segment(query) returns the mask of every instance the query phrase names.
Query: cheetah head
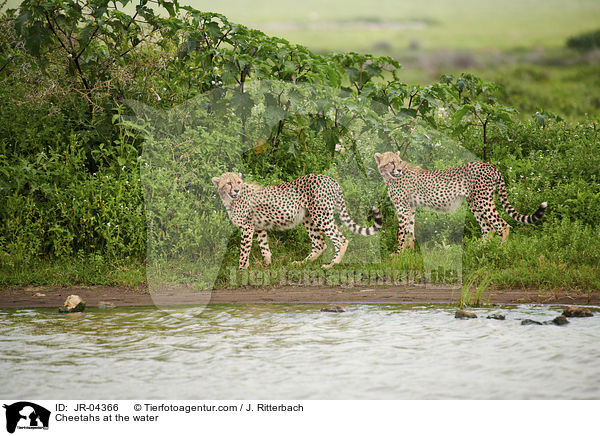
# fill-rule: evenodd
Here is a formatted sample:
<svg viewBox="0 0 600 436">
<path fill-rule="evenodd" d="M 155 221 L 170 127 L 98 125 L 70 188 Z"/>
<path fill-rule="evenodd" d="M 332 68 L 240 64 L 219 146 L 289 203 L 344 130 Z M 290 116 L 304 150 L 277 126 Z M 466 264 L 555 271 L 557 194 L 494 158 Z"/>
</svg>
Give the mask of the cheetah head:
<svg viewBox="0 0 600 436">
<path fill-rule="evenodd" d="M 376 161 L 379 172 L 385 181 L 396 179 L 401 175 L 403 169 L 406 164 L 400 157 L 400 152 L 386 152 L 384 153 L 375 153 L 374 157 Z"/>
<path fill-rule="evenodd" d="M 237 198 L 241 190 L 244 183 L 240 173 L 234 174 L 236 173 L 227 172 L 218 177 L 213 177 L 212 180 L 213 183 L 217 189 L 220 197 L 222 201 L 226 204 L 228 204 L 236 198 Z"/>
</svg>

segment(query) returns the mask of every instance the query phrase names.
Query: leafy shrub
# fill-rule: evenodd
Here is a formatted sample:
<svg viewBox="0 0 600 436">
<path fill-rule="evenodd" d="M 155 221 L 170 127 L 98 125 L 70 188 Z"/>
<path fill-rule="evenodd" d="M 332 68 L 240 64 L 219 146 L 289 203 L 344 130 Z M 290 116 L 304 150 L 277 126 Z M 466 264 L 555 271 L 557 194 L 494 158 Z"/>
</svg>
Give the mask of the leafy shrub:
<svg viewBox="0 0 600 436">
<path fill-rule="evenodd" d="M 248 181 L 263 184 L 281 183 L 311 172 L 330 174 L 340 182 L 354 220 L 366 223 L 370 206 L 380 204 L 386 222 L 380 238 L 382 255 L 396 249 L 396 216 L 373 161 L 373 153 L 398 149 L 407 160 L 429 169 L 447 167 L 480 158 L 500 168 L 509 186 L 509 198 L 517 210 L 530 214 L 543 201 L 549 202 L 548 214 L 538 226 L 515 225 L 516 242 L 484 252 L 467 241 L 471 260 L 501 268 L 527 243 L 539 250 L 559 250 L 562 262 L 576 262 L 579 248 L 594 243 L 600 218 L 600 155 L 597 123 L 569 124 L 538 109 L 538 118 L 519 121 L 502 88 L 469 74 L 444 78 L 430 86 L 412 86 L 398 80 L 399 63 L 391 58 L 349 53 L 320 56 L 305 48 L 228 21 L 226 17 L 159 0 L 162 16 L 142 2 L 134 16 L 119 11 L 111 1 L 25 0 L 17 11 L 4 12 L 0 22 L 0 121 L 0 258 L 14 265 L 45 258 L 120 262 L 123 258 L 142 263 L 149 252 L 166 262 L 181 256 L 199 263 L 220 254 L 231 265 L 240 243 L 209 179 L 225 171 L 240 170 Z M 416 226 L 419 239 L 443 244 L 461 241 L 463 214 L 445 215 L 420 211 Z M 302 229 L 275 233 L 274 249 L 299 258 L 308 241 Z M 131 123 L 132 109 L 123 100 L 151 105 L 149 118 Z M 465 232 L 468 241 L 480 234 L 473 216 L 467 213 Z M 577 250 L 566 248 L 570 225 Z M 213 241 L 229 238 L 225 247 Z M 545 81 L 545 76 L 534 75 L 533 81 Z M 592 249 L 582 255 L 596 259 Z M 216 270 L 220 265 L 204 265 Z"/>
<path fill-rule="evenodd" d="M 567 40 L 567 47 L 583 51 L 587 51 L 600 48 L 600 30 L 589 32 L 575 36 L 571 37 Z"/>
</svg>

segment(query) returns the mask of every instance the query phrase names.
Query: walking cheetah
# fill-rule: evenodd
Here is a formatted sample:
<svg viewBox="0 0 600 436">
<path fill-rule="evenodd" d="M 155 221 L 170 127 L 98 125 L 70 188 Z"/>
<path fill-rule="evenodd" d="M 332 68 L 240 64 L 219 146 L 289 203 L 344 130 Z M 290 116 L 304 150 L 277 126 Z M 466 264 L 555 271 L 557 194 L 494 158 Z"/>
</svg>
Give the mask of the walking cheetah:
<svg viewBox="0 0 600 436">
<path fill-rule="evenodd" d="M 542 217 L 547 206 L 546 202 L 542 203 L 533 215 L 523 215 L 517 212 L 508 201 L 505 183 L 499 170 L 490 164 L 482 162 L 471 162 L 452 168 L 430 171 L 411 165 L 401 159 L 399 153 L 387 152 L 382 154 L 378 153 L 374 155 L 379 171 L 388 186 L 388 195 L 397 211 L 398 223 L 398 251 L 414 247 L 414 223 L 416 208 L 422 207 L 442 212 L 450 212 L 456 209 L 465 198 L 479 225 L 485 240 L 489 233 L 495 231 L 501 236 L 503 242 L 508 238 L 510 227 L 499 215 L 494 205 L 494 194 L 496 189 L 504 210 L 515 220 L 524 223 L 534 223 Z"/>
<path fill-rule="evenodd" d="M 211 178 L 214 184 L 233 224 L 240 227 L 242 236 L 239 264 L 239 269 L 244 269 L 248 267 L 253 235 L 256 231 L 257 239 L 266 265 L 271 264 L 271 257 L 266 230 L 277 229 L 289 229 L 303 223 L 311 239 L 312 249 L 310 253 L 302 262 L 316 260 L 326 248 L 323 233 L 333 241 L 335 252 L 333 260 L 322 268 L 327 269 L 340 262 L 346 251 L 348 242 L 339 230 L 334 221 L 334 209 L 338 210 L 341 219 L 348 228 L 355 233 L 366 236 L 376 233 L 382 226 L 382 217 L 377 208 L 373 207 L 374 225 L 368 228 L 361 227 L 352 221 L 347 212 L 345 202 L 341 188 L 335 180 L 325 175 L 309 174 L 289 182 L 273 186 L 263 186 L 245 183 L 240 174 L 227 172 L 218 177 Z"/>
</svg>

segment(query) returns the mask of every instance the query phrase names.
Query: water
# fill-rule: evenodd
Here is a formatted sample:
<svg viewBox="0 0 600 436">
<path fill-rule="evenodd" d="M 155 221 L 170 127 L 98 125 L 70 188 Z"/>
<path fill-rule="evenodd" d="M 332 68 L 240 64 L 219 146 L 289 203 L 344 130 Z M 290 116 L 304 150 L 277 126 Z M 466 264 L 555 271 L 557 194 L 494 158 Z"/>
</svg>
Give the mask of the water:
<svg viewBox="0 0 600 436">
<path fill-rule="evenodd" d="M 213 305 L 203 309 L 190 307 L 174 309 L 171 314 L 151 307 L 121 308 L 110 310 L 91 309 L 82 314 L 60 315 L 51 309 L 0 310 L 0 397 L 50 399 L 131 399 L 135 398 L 214 399 L 532 399 L 600 399 L 600 312 L 591 318 L 572 319 L 567 326 L 521 326 L 520 319 L 550 320 L 560 313 L 560 308 L 544 306 L 519 306 L 489 309 L 475 309 L 479 319 L 459 320 L 454 318 L 455 307 L 440 305 L 348 305 L 346 313 L 322 313 L 318 304 L 261 305 Z M 504 313 L 506 322 L 484 318 L 491 313 Z"/>
</svg>

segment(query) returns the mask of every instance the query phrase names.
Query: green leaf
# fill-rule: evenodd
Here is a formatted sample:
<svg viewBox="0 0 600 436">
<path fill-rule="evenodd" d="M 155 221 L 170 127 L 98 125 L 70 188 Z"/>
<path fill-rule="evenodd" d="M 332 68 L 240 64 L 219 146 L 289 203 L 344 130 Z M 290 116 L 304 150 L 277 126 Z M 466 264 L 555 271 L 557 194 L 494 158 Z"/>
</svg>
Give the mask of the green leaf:
<svg viewBox="0 0 600 436">
<path fill-rule="evenodd" d="M 470 111 L 474 109 L 472 105 L 467 105 L 463 106 L 454 113 L 453 118 L 454 122 L 458 122 L 462 120 Z"/>
<path fill-rule="evenodd" d="M 416 117 L 417 115 L 417 110 L 413 108 L 401 108 L 399 113 L 402 115 L 411 117 L 412 118 Z"/>
<path fill-rule="evenodd" d="M 236 92 L 231 99 L 231 103 L 232 107 L 236 112 L 239 117 L 244 120 L 248 118 L 254 105 L 254 102 L 252 98 L 248 93 Z"/>
<path fill-rule="evenodd" d="M 190 36 L 184 44 L 182 44 L 177 54 L 178 59 L 183 59 L 187 58 L 189 53 L 193 51 L 198 47 L 199 43 L 198 39 L 194 36 Z"/>
<path fill-rule="evenodd" d="M 217 22 L 210 22 L 205 25 L 205 29 L 209 32 L 212 37 L 212 38 L 216 40 L 222 38 L 223 34 L 219 25 Z"/>
<path fill-rule="evenodd" d="M 94 30 L 95 26 L 93 24 L 89 24 L 85 27 L 84 27 L 80 34 L 79 40 L 80 46 L 80 47 L 84 47 L 88 45 L 90 38 L 90 37 Z"/>
<path fill-rule="evenodd" d="M 339 88 L 341 84 L 341 79 L 340 75 L 337 70 L 327 65 L 324 69 L 325 74 L 327 79 L 327 84 L 332 87 L 335 88 Z"/>
<path fill-rule="evenodd" d="M 92 15 L 93 15 L 94 18 L 98 19 L 105 15 L 107 11 L 107 7 L 106 5 L 102 5 L 100 6 L 94 10 Z"/>
<path fill-rule="evenodd" d="M 288 152 L 292 154 L 294 157 L 298 157 L 297 147 L 298 145 L 297 141 L 291 141 L 288 148 Z"/>
<path fill-rule="evenodd" d="M 15 20 L 15 28 L 18 33 L 23 36 L 27 33 L 25 27 L 31 16 L 30 12 L 26 10 L 26 11 L 22 12 Z"/>
<path fill-rule="evenodd" d="M 328 128 L 330 129 L 325 129 L 323 132 L 323 137 L 327 146 L 331 153 L 333 155 L 335 151 L 335 147 L 336 145 L 339 141 L 339 132 L 334 128 Z"/>
<path fill-rule="evenodd" d="M 440 82 L 446 84 L 450 84 L 453 80 L 453 76 L 451 75 L 444 75 L 440 77 Z"/>
<path fill-rule="evenodd" d="M 364 70 L 368 75 L 369 79 L 373 77 L 380 77 L 382 73 L 382 69 L 378 64 L 372 63 L 366 66 Z M 363 79 L 363 83 L 367 82 Z"/>
<path fill-rule="evenodd" d="M 505 123 L 501 120 L 496 120 L 495 123 L 499 129 L 503 134 L 506 134 L 507 130 L 507 127 Z"/>
<path fill-rule="evenodd" d="M 548 118 L 548 115 L 547 115 L 543 113 L 535 112 L 537 113 L 533 115 L 533 117 L 538 125 L 538 126 L 543 127 L 545 126 Z"/>
<path fill-rule="evenodd" d="M 513 120 L 510 114 L 509 113 L 500 111 L 495 113 L 495 118 L 498 120 L 500 120 L 506 123 L 511 123 Z"/>
<path fill-rule="evenodd" d="M 34 56 L 39 57 L 42 45 L 49 40 L 49 35 L 48 37 L 47 31 L 41 22 L 37 22 L 27 30 L 27 35 L 25 41 L 25 46 L 28 51 Z"/>
<path fill-rule="evenodd" d="M 271 94 L 265 94 L 265 108 L 264 117 L 266 122 L 268 126 L 272 127 L 280 121 L 284 119 L 286 115 L 285 111 L 280 107 L 276 98 Z"/>
<path fill-rule="evenodd" d="M 464 124 L 460 124 L 456 126 L 455 127 L 453 130 L 453 135 L 458 136 L 465 132 L 468 127 L 468 125 Z"/>
<path fill-rule="evenodd" d="M 164 8 L 168 11 L 170 17 L 174 17 L 176 15 L 175 10 L 175 6 L 173 2 L 166 2 L 166 1 L 161 3 Z"/>
<path fill-rule="evenodd" d="M 327 126 L 327 123 L 325 119 L 318 117 L 313 117 L 310 122 L 310 128 L 317 133 L 323 129 Z"/>
<path fill-rule="evenodd" d="M 348 78 L 351 84 L 352 83 L 357 82 L 359 79 L 360 73 L 358 69 L 351 67 L 349 68 L 345 68 L 345 71 Z"/>
</svg>

